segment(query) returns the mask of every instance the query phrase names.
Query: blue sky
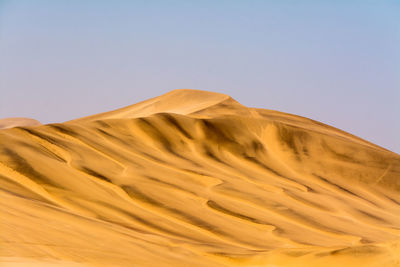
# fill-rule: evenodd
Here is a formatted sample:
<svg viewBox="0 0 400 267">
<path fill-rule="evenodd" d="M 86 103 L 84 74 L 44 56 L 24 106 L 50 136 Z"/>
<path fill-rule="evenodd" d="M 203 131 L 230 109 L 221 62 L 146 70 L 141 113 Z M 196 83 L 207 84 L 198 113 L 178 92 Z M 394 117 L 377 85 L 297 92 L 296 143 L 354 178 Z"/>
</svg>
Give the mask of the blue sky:
<svg viewBox="0 0 400 267">
<path fill-rule="evenodd" d="M 33 117 L 44 123 L 60 122 L 125 106 L 179 88 L 201 89 L 229 94 L 244 105 L 278 110 L 308 117 L 342 129 L 396 152 L 400 153 L 400 1 L 384 0 L 277 0 L 152 1 L 90 1 L 0 0 L 0 117 Z"/>
</svg>

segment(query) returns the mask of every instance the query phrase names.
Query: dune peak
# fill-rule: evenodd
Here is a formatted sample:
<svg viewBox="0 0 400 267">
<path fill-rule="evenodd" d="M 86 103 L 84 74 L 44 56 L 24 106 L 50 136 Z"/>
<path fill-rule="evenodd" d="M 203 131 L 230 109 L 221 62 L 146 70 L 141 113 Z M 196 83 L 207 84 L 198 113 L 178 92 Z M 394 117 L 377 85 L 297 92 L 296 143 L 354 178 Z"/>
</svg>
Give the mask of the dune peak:
<svg viewBox="0 0 400 267">
<path fill-rule="evenodd" d="M 226 98 L 230 98 L 230 96 L 222 93 L 215 92 L 203 90 L 195 89 L 174 89 L 162 95 L 162 96 L 169 95 L 189 95 L 193 97 L 205 98 L 214 97 Z"/>
<path fill-rule="evenodd" d="M 224 94 L 207 91 L 191 89 L 176 89 L 162 95 L 119 109 L 74 120 L 71 122 L 76 122 L 122 118 L 133 118 L 149 116 L 158 113 L 173 113 L 185 115 L 190 114 L 197 113 L 219 105 L 228 106 L 231 108 L 243 108 L 243 106 L 228 95 Z"/>
</svg>

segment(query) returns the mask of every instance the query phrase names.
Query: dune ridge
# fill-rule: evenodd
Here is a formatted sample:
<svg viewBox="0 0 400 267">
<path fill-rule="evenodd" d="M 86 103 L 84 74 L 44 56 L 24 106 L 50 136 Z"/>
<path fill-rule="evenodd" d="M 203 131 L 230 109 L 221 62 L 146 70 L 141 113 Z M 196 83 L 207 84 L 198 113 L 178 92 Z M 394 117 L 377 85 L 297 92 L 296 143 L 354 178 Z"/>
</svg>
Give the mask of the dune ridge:
<svg viewBox="0 0 400 267">
<path fill-rule="evenodd" d="M 17 266 L 17 262 L 44 261 L 98 266 L 400 266 L 400 156 L 392 152 L 333 127 L 302 117 L 270 110 L 245 107 L 227 95 L 197 90 L 175 90 L 166 94 L 120 109 L 66 122 L 32 127 L 18 127 L 0 130 L 0 199 L 3 204 L 0 208 L 0 266 Z M 13 264 L 9 258 L 19 258 Z"/>
</svg>

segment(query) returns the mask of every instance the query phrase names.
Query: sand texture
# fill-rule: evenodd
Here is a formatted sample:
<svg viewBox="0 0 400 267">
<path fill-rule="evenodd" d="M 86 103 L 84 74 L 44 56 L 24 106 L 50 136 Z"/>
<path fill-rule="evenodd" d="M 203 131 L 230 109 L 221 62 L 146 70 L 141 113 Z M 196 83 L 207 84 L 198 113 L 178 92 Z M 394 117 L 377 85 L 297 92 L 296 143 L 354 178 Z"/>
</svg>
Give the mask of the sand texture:
<svg viewBox="0 0 400 267">
<path fill-rule="evenodd" d="M 121 109 L 63 123 L 34 126 L 26 126 L 0 130 L 0 266 L 170 266 L 211 267 L 218 266 L 313 267 L 360 266 L 367 267 L 400 266 L 400 156 L 357 137 L 327 125 L 302 117 L 270 110 L 245 107 L 226 95 L 196 90 L 176 90 L 164 95 Z"/>
</svg>

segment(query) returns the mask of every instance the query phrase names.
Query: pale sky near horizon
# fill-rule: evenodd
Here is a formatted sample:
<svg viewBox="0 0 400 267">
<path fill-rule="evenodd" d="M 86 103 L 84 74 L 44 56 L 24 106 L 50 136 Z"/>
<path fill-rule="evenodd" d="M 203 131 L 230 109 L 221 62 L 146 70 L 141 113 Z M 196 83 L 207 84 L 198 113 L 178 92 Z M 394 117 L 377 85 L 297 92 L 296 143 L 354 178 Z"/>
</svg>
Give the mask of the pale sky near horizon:
<svg viewBox="0 0 400 267">
<path fill-rule="evenodd" d="M 0 0 L 0 117 L 32 117 L 44 123 L 61 122 L 126 106 L 180 88 L 191 88 L 225 93 L 247 106 L 279 110 L 311 118 L 344 130 L 400 154 L 400 0 L 268 0 L 159 1 L 43 0 Z"/>
</svg>

